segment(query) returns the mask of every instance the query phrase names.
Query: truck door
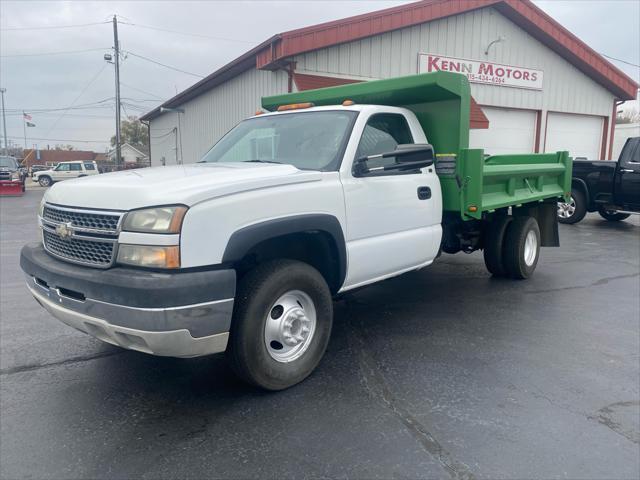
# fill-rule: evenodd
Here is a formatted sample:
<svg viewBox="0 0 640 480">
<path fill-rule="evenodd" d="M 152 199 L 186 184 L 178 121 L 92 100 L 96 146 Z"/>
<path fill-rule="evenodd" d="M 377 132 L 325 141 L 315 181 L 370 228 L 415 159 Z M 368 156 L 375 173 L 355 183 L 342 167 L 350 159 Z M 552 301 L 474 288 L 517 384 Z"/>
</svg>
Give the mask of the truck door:
<svg viewBox="0 0 640 480">
<path fill-rule="evenodd" d="M 352 288 L 430 263 L 436 256 L 440 245 L 442 205 L 439 180 L 433 167 L 411 172 L 388 171 L 374 176 L 355 177 L 351 163 L 345 158 L 346 169 L 341 169 L 341 176 L 345 197 L 348 268 L 344 289 Z M 356 149 L 351 143 L 345 155 L 352 155 L 352 159 L 393 151 L 398 144 L 426 143 L 426 139 L 416 119 L 397 113 L 374 113 L 366 117 L 362 112 L 354 129 L 354 141 L 359 134 Z M 396 162 L 394 157 L 367 162 L 370 168 Z"/>
<path fill-rule="evenodd" d="M 614 199 L 617 205 L 627 205 L 635 207 L 640 207 L 640 137 L 628 139 L 621 153 L 616 170 L 614 184 Z"/>
</svg>

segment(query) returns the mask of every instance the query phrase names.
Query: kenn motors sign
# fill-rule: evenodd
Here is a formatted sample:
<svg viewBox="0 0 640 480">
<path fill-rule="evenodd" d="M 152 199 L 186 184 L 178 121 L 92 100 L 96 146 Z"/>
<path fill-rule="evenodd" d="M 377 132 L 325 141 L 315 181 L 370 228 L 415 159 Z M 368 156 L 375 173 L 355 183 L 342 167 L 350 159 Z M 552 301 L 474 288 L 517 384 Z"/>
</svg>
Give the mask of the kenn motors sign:
<svg viewBox="0 0 640 480">
<path fill-rule="evenodd" d="M 515 66 L 499 64 L 488 62 L 449 57 L 433 54 L 420 53 L 418 60 L 418 73 L 425 73 L 439 71 L 447 71 L 465 74 L 470 82 L 520 88 L 541 90 L 543 83 L 543 71 Z"/>
</svg>

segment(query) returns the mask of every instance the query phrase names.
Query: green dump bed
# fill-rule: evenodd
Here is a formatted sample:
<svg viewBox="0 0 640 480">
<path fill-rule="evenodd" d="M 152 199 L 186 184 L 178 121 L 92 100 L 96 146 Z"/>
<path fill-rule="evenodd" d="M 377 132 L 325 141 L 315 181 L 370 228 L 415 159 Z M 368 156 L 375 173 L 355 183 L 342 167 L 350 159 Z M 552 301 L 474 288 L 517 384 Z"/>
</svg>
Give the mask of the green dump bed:
<svg viewBox="0 0 640 480">
<path fill-rule="evenodd" d="M 572 161 L 567 152 L 548 154 L 525 153 L 516 155 L 498 155 L 485 157 L 482 149 L 468 149 L 469 132 L 470 90 L 468 80 L 464 75 L 448 72 L 437 72 L 410 76 L 365 82 L 262 98 L 262 108 L 272 111 L 285 104 L 311 102 L 317 106 L 326 105 L 340 105 L 345 100 L 351 100 L 359 104 L 387 105 L 407 108 L 415 113 L 436 153 L 436 170 L 440 178 L 443 192 L 443 207 L 445 211 L 459 212 L 463 219 L 481 218 L 483 213 L 504 207 L 513 206 L 555 198 L 566 198 L 571 190 Z"/>
</svg>

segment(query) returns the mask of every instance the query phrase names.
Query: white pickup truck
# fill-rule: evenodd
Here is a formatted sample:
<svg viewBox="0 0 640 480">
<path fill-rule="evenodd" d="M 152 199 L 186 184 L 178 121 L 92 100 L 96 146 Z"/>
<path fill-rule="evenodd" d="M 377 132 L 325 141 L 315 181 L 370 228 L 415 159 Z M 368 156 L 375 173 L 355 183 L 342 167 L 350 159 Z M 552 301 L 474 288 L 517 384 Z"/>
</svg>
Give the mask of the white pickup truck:
<svg viewBox="0 0 640 480">
<path fill-rule="evenodd" d="M 530 155 L 484 158 L 481 150 L 467 150 L 463 134 L 456 166 L 456 153 L 443 156 L 440 168 L 416 113 L 405 107 L 347 102 L 322 106 L 294 104 L 244 120 L 217 143 L 197 164 L 126 171 L 55 185 L 45 193 L 39 214 L 43 242 L 23 247 L 21 258 L 29 289 L 40 304 L 60 321 L 112 344 L 157 355 L 192 357 L 227 351 L 234 370 L 246 381 L 270 390 L 283 389 L 303 380 L 318 364 L 326 348 L 332 327 L 332 297 L 431 264 L 441 252 L 484 250 L 488 268 L 493 274 L 524 279 L 534 272 L 541 246 L 557 246 L 556 201 L 564 196 L 564 180 L 572 175 L 562 155 Z M 459 123 L 468 130 L 468 84 L 463 76 L 418 76 L 421 82 L 436 82 L 439 90 L 446 79 L 463 100 Z M 336 91 L 337 98 L 360 98 L 356 87 L 323 89 L 327 104 L 326 90 Z M 383 91 L 403 86 L 384 81 L 367 84 Z M 461 211 L 443 211 L 443 201 L 464 203 Z M 476 181 L 485 182 L 486 197 L 478 196 Z M 447 197 L 442 195 L 441 184 L 455 191 Z M 464 174 L 466 165 L 486 170 Z"/>
<path fill-rule="evenodd" d="M 42 187 L 49 187 L 55 182 L 93 175 L 97 175 L 99 172 L 95 161 L 69 161 L 67 162 L 61 162 L 53 168 L 36 172 L 33 174 L 32 178 L 34 182 L 38 182 Z"/>
</svg>

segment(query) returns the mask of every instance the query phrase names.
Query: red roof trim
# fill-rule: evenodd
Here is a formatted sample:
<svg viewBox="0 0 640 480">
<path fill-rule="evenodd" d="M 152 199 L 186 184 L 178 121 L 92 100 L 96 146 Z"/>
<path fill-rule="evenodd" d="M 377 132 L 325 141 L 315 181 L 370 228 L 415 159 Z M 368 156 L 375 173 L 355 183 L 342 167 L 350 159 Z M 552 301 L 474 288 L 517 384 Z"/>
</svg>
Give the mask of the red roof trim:
<svg viewBox="0 0 640 480">
<path fill-rule="evenodd" d="M 635 99 L 639 85 L 536 6 L 529 0 L 425 0 L 420 2 L 400 6 L 290 31 L 276 36 L 270 44 L 256 54 L 256 68 L 277 69 L 286 58 L 302 53 L 344 43 L 489 6 L 495 6 L 501 13 L 604 86 L 619 98 L 625 100 Z"/>
</svg>

